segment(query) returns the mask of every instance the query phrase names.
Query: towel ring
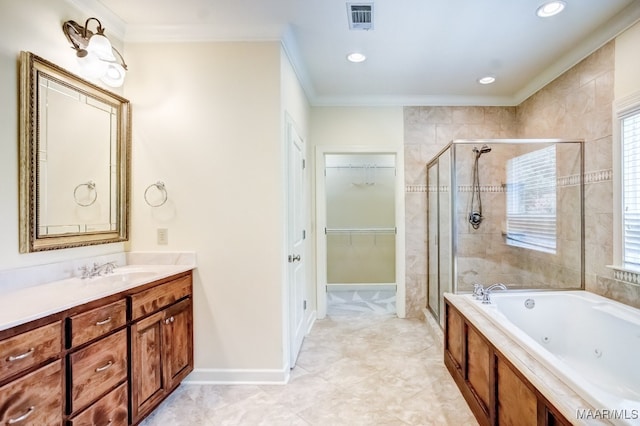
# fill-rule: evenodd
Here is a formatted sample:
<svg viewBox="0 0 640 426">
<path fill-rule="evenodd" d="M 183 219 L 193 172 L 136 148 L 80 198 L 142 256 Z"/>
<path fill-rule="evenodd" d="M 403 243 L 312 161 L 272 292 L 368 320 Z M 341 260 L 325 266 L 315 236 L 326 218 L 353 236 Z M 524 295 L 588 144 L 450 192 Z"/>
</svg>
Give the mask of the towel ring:
<svg viewBox="0 0 640 426">
<path fill-rule="evenodd" d="M 154 207 L 159 207 L 165 204 L 168 198 L 167 190 L 163 181 L 159 181 L 155 183 L 150 185 L 146 189 L 144 193 L 144 197 L 145 201 L 149 206 Z M 148 192 L 154 187 L 162 193 L 162 200 L 158 203 L 151 203 L 148 198 Z"/>
<path fill-rule="evenodd" d="M 96 202 L 98 194 L 97 195 L 96 185 L 94 181 L 87 181 L 89 182 L 79 184 L 75 188 L 73 193 L 76 204 L 83 207 L 87 207 L 92 205 Z M 77 192 L 82 186 L 86 186 L 89 192 L 93 191 L 93 198 L 89 202 L 85 203 L 79 201 Z"/>
</svg>

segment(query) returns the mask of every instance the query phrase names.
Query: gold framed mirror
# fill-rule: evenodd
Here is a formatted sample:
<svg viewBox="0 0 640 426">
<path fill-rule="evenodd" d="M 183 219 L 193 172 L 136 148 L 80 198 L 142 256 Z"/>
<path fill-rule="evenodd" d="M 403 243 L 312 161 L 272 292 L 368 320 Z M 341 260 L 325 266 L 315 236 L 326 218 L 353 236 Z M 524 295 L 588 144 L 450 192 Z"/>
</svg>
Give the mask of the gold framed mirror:
<svg viewBox="0 0 640 426">
<path fill-rule="evenodd" d="M 131 108 L 128 100 L 80 78 L 60 67 L 29 52 L 20 52 L 20 120 L 19 179 L 20 253 L 128 241 L 131 135 Z"/>
</svg>

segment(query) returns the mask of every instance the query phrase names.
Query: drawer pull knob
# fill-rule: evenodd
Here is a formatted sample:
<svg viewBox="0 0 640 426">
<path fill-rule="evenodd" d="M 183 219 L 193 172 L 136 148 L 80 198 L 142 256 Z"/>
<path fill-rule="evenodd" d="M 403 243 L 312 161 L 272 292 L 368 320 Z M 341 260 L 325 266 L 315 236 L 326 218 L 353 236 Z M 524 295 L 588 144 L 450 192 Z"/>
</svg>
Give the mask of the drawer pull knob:
<svg viewBox="0 0 640 426">
<path fill-rule="evenodd" d="M 174 322 L 175 320 L 173 316 L 171 316 L 171 317 L 164 320 L 165 324 L 169 324 Z"/>
<path fill-rule="evenodd" d="M 10 418 L 7 423 L 9 425 L 18 423 L 23 421 L 27 419 L 35 410 L 35 406 L 30 406 L 26 412 L 22 415 L 18 417 L 14 418 Z"/>
<path fill-rule="evenodd" d="M 30 348 L 28 351 L 19 355 L 13 355 L 8 357 L 7 360 L 10 362 L 12 362 L 24 359 L 33 354 L 34 350 L 34 348 Z"/>
<path fill-rule="evenodd" d="M 112 320 L 112 317 L 109 317 L 104 320 L 96 322 L 95 325 L 98 326 L 104 325 L 108 323 Z"/>
<path fill-rule="evenodd" d="M 101 367 L 97 367 L 95 370 L 95 372 L 101 372 L 106 370 L 112 366 L 113 365 L 113 361 L 109 361 L 108 363 Z"/>
</svg>

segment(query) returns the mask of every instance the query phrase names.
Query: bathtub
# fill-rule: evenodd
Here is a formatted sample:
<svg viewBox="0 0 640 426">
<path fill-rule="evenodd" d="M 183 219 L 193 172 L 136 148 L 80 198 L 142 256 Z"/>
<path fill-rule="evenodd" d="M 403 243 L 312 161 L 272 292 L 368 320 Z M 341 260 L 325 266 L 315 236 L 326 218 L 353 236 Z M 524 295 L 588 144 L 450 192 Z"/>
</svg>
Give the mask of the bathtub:
<svg viewBox="0 0 640 426">
<path fill-rule="evenodd" d="M 497 292 L 491 294 L 491 304 L 487 305 L 474 301 L 474 306 L 485 314 L 493 324 L 530 352 L 545 366 L 614 424 L 627 425 L 640 425 L 640 311 L 609 299 L 584 291 L 527 291 Z"/>
</svg>

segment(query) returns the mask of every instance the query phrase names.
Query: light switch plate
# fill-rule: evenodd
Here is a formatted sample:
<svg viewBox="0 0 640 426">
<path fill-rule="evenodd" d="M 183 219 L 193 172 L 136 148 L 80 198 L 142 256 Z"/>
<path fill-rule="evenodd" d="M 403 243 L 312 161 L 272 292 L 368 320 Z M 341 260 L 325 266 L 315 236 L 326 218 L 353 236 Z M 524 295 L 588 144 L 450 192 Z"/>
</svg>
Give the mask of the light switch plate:
<svg viewBox="0 0 640 426">
<path fill-rule="evenodd" d="M 168 243 L 168 229 L 166 228 L 158 228 L 157 231 L 157 244 L 162 245 L 167 245 Z"/>
</svg>

